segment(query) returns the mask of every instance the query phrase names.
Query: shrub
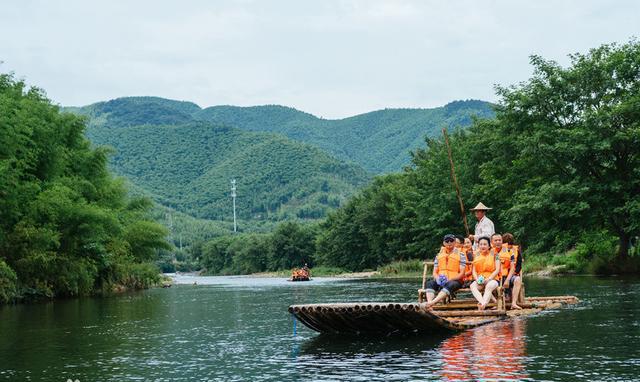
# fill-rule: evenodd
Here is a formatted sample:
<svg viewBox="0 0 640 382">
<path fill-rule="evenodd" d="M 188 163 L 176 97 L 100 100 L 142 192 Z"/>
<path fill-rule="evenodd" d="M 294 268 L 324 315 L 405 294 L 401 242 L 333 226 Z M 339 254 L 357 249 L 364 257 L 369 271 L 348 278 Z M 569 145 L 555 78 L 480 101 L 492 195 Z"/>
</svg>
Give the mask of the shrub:
<svg viewBox="0 0 640 382">
<path fill-rule="evenodd" d="M 411 259 L 413 260 L 396 261 L 386 265 L 380 268 L 381 275 L 395 275 L 410 274 L 414 274 L 423 272 L 424 263 L 420 260 L 416 259 Z"/>
<path fill-rule="evenodd" d="M 13 300 L 17 297 L 17 277 L 15 272 L 2 260 L 0 260 L 0 303 L 5 303 L 9 302 Z"/>
<path fill-rule="evenodd" d="M 155 265 L 148 263 L 131 263 L 127 264 L 120 265 L 119 274 L 120 278 L 117 280 L 117 284 L 121 285 L 128 289 L 145 289 L 156 285 L 160 283 L 161 277 L 159 270 Z"/>
</svg>

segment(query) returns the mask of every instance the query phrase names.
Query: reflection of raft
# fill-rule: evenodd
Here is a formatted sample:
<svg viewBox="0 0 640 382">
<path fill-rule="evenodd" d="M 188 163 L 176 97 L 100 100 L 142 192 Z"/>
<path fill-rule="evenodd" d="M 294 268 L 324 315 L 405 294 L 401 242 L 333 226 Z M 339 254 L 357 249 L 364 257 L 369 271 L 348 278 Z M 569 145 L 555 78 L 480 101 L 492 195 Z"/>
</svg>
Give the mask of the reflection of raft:
<svg viewBox="0 0 640 382">
<path fill-rule="evenodd" d="M 578 299 L 573 296 L 556 296 L 554 297 L 534 297 L 526 298 L 525 302 L 521 304 L 522 310 L 490 310 L 496 305 L 489 305 L 487 310 L 479 311 L 474 300 L 455 300 L 448 304 L 434 307 L 428 311 L 422 303 L 370 302 L 319 304 L 293 305 L 289 307 L 289 312 L 309 328 L 322 333 L 362 333 L 367 332 L 376 333 L 411 332 L 415 331 L 437 333 L 448 331 L 462 330 L 497 321 L 515 315 L 529 315 L 545 309 L 557 308 L 563 305 L 577 303 Z"/>
</svg>

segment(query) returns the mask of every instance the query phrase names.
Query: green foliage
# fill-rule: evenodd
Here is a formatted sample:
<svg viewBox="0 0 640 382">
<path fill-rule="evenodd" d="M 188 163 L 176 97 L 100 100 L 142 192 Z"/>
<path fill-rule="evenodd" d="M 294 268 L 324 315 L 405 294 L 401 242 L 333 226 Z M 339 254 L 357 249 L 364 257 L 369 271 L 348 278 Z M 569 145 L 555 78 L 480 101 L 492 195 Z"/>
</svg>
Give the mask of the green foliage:
<svg viewBox="0 0 640 382">
<path fill-rule="evenodd" d="M 324 266 L 316 266 L 311 269 L 311 277 L 319 277 L 334 276 L 346 273 L 348 271 L 342 268 Z M 288 270 L 286 276 L 290 276 L 290 270 Z M 295 266 L 298 267 L 300 266 Z"/>
<path fill-rule="evenodd" d="M 4 304 L 13 300 L 17 297 L 17 276 L 15 272 L 2 260 L 0 260 L 0 304 Z"/>
<path fill-rule="evenodd" d="M 232 214 L 229 179 L 237 179 L 238 194 L 237 209 L 240 219 L 277 221 L 290 218 L 315 219 L 324 216 L 329 209 L 335 208 L 328 201 L 342 200 L 368 181 L 369 175 L 357 165 L 343 163 L 314 147 L 289 140 L 272 134 L 256 133 L 204 123 L 194 123 L 176 126 L 160 126 L 150 125 L 121 128 L 114 128 L 109 125 L 95 125 L 87 133 L 94 143 L 112 146 L 116 151 L 111 165 L 117 173 L 126 177 L 156 201 L 164 206 L 198 218 L 217 220 L 229 219 Z"/>
<path fill-rule="evenodd" d="M 554 258 L 551 263 L 566 265 L 569 270 L 603 272 L 606 264 L 627 264 L 631 240 L 640 236 L 640 126 L 640 43 L 632 41 L 624 45 L 604 45 L 584 55 L 573 54 L 571 67 L 563 68 L 553 62 L 533 57 L 534 75 L 529 81 L 497 91 L 501 97 L 495 120 L 476 120 L 469 129 L 455 131 L 450 139 L 463 199 L 471 205 L 481 201 L 494 208 L 490 214 L 498 232 L 512 231 L 520 243 L 531 253 L 561 253 L 577 248 L 566 256 Z M 397 177 L 376 179 L 373 184 L 328 217 L 318 241 L 320 262 L 352 269 L 361 269 L 400 259 L 433 257 L 443 234 L 463 232 L 455 192 L 452 186 L 446 147 L 441 139 L 429 138 L 426 149 L 415 150 L 413 164 Z M 604 237 L 593 229 L 610 232 Z M 612 246 L 611 235 L 619 243 Z M 594 243 L 589 237 L 599 237 Z"/>
<path fill-rule="evenodd" d="M 406 175 L 388 175 L 376 178 L 372 184 L 358 195 L 354 197 L 342 208 L 335 212 L 330 214 L 324 223 L 318 237 L 318 260 L 320 264 L 358 271 L 366 269 L 373 269 L 394 259 L 403 259 L 410 255 L 406 246 L 406 241 L 411 239 L 414 235 L 409 224 L 414 218 L 412 210 L 403 209 L 403 192 L 406 188 Z"/>
<path fill-rule="evenodd" d="M 222 237 L 216 238 L 206 243 L 202 247 L 202 255 L 200 261 L 202 266 L 207 274 L 215 275 L 216 274 L 223 274 L 229 272 L 233 259 L 233 254 L 230 247 L 234 240 L 240 240 L 240 238 L 228 236 L 224 236 Z"/>
<path fill-rule="evenodd" d="M 343 160 L 356 162 L 368 171 L 375 173 L 384 173 L 398 171 L 410 162 L 409 152 L 421 146 L 425 136 L 438 136 L 442 127 L 463 126 L 470 125 L 472 116 L 484 118 L 493 116 L 493 110 L 488 102 L 470 100 L 453 102 L 443 107 L 431 109 L 385 109 L 338 120 L 327 120 L 287 107 L 273 105 L 250 107 L 220 106 L 209 107 L 195 114 L 196 118 L 232 126 L 247 130 L 279 133 L 295 140 L 312 144 Z"/>
<path fill-rule="evenodd" d="M 270 235 L 267 265 L 269 270 L 288 269 L 295 267 L 299 267 L 306 263 L 310 266 L 314 264 L 315 242 L 316 231 L 314 226 L 306 225 L 301 225 L 294 222 L 286 222 L 279 225 L 274 232 Z"/>
<path fill-rule="evenodd" d="M 126 97 L 78 108 L 70 107 L 65 110 L 89 117 L 88 137 L 96 144 L 112 146 L 115 152 L 111 164 L 115 172 L 129 179 L 133 194 L 146 196 L 159 203 L 153 210 L 154 219 L 172 227 L 171 244 L 188 247 L 198 241 L 230 233 L 231 205 L 229 195 L 229 180 L 235 178 L 238 182 L 238 197 L 239 229 L 243 232 L 268 232 L 279 222 L 285 220 L 320 220 L 369 182 L 370 176 L 363 167 L 375 172 L 395 171 L 408 163 L 410 150 L 420 145 L 424 136 L 437 134 L 439 126 L 469 125 L 471 115 L 488 116 L 493 115 L 490 104 L 479 101 L 458 101 L 441 108 L 425 110 L 407 109 L 388 109 L 340 120 L 324 120 L 291 108 L 279 106 L 266 106 L 243 108 L 228 106 L 211 107 L 203 110 L 193 103 L 175 101 L 154 97 Z M 167 256 L 160 264 L 166 271 L 177 265 Z M 170 212 L 174 219 L 170 222 L 165 216 Z"/>
<path fill-rule="evenodd" d="M 137 260 L 143 262 L 153 260 L 157 253 L 158 248 L 168 250 L 172 248 L 166 240 L 167 233 L 166 229 L 154 222 L 141 220 L 128 225 L 125 230 L 124 235 L 125 240 L 130 244 L 131 250 Z"/>
<path fill-rule="evenodd" d="M 75 112 L 86 115 L 95 120 L 104 121 L 106 127 L 116 128 L 149 124 L 154 125 L 172 125 L 193 122 L 191 114 L 200 111 L 199 105 L 189 102 L 177 101 L 169 100 L 157 97 L 127 97 L 94 104 L 80 108 L 67 108 L 67 111 Z"/>
<path fill-rule="evenodd" d="M 106 283 L 120 283 L 115 269 L 122 264 L 131 264 L 135 269 L 141 261 L 151 260 L 157 248 L 169 246 L 163 239 L 167 232 L 162 227 L 148 219 L 147 212 L 150 204 L 142 199 L 128 200 L 122 181 L 112 178 L 107 169 L 108 151 L 101 148 L 92 148 L 84 135 L 85 119 L 61 112 L 46 99 L 40 90 L 26 87 L 22 81 L 16 81 L 11 75 L 0 75 L 0 260 L 3 265 L 2 277 L 6 279 L 9 290 L 14 283 L 11 274 L 15 271 L 15 282 L 21 294 L 47 297 L 89 294 L 103 289 Z M 3 296 L 11 295 L 2 291 Z"/>
<path fill-rule="evenodd" d="M 393 276 L 395 277 L 405 275 L 410 275 L 414 276 L 420 274 L 422 274 L 424 265 L 423 261 L 415 259 L 411 259 L 413 260 L 395 261 L 390 263 L 380 268 L 380 276 Z"/>
<path fill-rule="evenodd" d="M 124 262 L 117 265 L 115 275 L 118 282 L 115 284 L 110 285 L 111 288 L 117 290 L 121 288 L 133 290 L 138 289 L 145 289 L 157 285 L 161 282 L 161 276 L 156 266 L 149 263 Z"/>
<path fill-rule="evenodd" d="M 204 243 L 201 247 L 200 262 L 207 274 L 244 274 L 268 271 L 275 271 L 300 267 L 306 263 L 310 266 L 314 265 L 315 239 L 317 232 L 317 226 L 306 224 L 302 225 L 294 222 L 282 222 L 271 234 L 240 234 L 218 237 Z"/>
</svg>

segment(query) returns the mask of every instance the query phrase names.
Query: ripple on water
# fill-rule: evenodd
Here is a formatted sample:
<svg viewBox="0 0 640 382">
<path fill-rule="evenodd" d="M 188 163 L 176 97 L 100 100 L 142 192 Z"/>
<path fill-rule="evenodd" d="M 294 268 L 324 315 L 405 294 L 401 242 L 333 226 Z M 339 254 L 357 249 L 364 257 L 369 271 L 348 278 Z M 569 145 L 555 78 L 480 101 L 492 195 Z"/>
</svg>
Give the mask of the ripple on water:
<svg viewBox="0 0 640 382">
<path fill-rule="evenodd" d="M 583 300 L 577 307 L 545 313 L 534 317 L 504 321 L 452 335 L 434 336 L 394 336 L 381 338 L 320 336 L 298 324 L 297 336 L 292 336 L 292 320 L 285 308 L 294 303 L 350 301 L 413 301 L 418 280 L 319 280 L 308 283 L 293 283 L 280 279 L 259 279 L 243 277 L 207 278 L 180 277 L 180 282 L 173 287 L 112 298 L 65 300 L 50 304 L 4 307 L 0 324 L 0 380 L 47 380 L 72 378 L 109 381 L 132 380 L 172 381 L 181 380 L 261 381 L 301 379 L 309 380 L 369 381 L 374 380 L 397 381 L 434 379 L 443 380 L 635 380 L 640 366 L 639 299 L 640 285 L 638 281 L 627 281 L 621 293 L 620 282 L 614 279 L 570 278 L 528 281 L 527 294 L 553 295 L 576 294 Z"/>
</svg>

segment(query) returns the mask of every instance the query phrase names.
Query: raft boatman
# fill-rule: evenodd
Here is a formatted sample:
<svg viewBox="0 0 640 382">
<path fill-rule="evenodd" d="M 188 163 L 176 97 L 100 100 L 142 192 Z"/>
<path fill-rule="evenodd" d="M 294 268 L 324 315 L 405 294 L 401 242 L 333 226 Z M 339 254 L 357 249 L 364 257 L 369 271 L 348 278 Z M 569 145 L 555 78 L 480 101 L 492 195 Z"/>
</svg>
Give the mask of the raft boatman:
<svg viewBox="0 0 640 382">
<path fill-rule="evenodd" d="M 470 211 L 474 212 L 478 222 L 475 227 L 474 235 L 469 235 L 470 240 L 473 241 L 473 249 L 476 250 L 478 249 L 478 241 L 480 237 L 491 237 L 495 232 L 494 224 L 486 215 L 487 211 L 493 209 L 486 206 L 481 202 L 477 204 L 478 205 L 470 210 Z"/>
<path fill-rule="evenodd" d="M 446 234 L 443 239 L 443 245 L 440 250 L 434 261 L 433 279 L 428 282 L 426 286 L 427 307 L 431 307 L 456 291 L 461 288 L 465 274 L 466 262 L 466 255 L 455 247 L 455 236 L 452 234 Z M 439 292 L 436 297 L 435 292 Z"/>
</svg>

